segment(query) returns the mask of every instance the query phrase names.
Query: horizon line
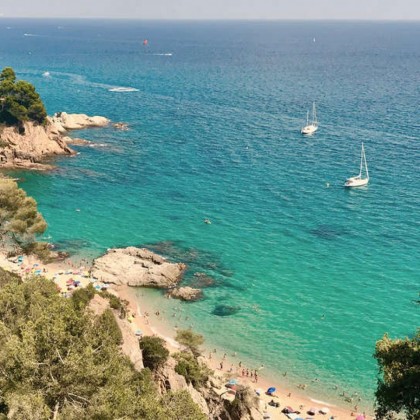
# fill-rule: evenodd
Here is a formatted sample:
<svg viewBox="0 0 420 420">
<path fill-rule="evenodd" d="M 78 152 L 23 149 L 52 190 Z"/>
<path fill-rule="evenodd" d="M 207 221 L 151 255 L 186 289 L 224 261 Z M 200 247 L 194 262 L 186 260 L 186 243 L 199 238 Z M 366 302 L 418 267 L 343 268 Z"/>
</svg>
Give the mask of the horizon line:
<svg viewBox="0 0 420 420">
<path fill-rule="evenodd" d="M 87 17 L 83 16 L 72 16 L 68 17 L 62 16 L 47 16 L 43 17 L 39 16 L 5 16 L 0 14 L 0 20 L 5 19 L 20 19 L 49 20 L 53 19 L 74 20 L 99 20 L 122 21 L 160 21 L 165 22 L 169 21 L 178 22 L 232 22 L 286 22 L 284 21 L 291 22 L 401 22 L 420 23 L 420 18 L 408 19 L 383 19 L 361 18 L 313 18 L 309 19 L 301 18 L 139 18 L 125 17 L 91 16 Z"/>
</svg>

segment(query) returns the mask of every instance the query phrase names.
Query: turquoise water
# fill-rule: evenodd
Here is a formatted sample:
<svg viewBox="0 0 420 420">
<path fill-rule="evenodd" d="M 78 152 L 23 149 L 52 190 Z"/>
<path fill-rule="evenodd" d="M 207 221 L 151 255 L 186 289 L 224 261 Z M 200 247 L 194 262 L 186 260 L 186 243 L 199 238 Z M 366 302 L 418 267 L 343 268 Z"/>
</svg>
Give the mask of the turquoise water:
<svg viewBox="0 0 420 420">
<path fill-rule="evenodd" d="M 170 319 L 180 325 L 193 325 L 212 345 L 238 352 L 242 359 L 263 365 L 270 376 L 287 370 L 290 383 L 310 383 L 316 377 L 325 396 L 334 395 L 333 384 L 371 399 L 376 380 L 376 366 L 372 355 L 376 341 L 387 331 L 393 336 L 411 335 L 420 323 L 419 311 L 412 302 L 420 291 L 419 266 L 419 164 L 420 24 L 382 23 L 217 22 L 197 23 L 85 21 L 0 20 L 0 65 L 12 65 L 20 77 L 35 83 L 50 112 L 63 111 L 103 115 L 130 124 L 129 132 L 110 128 L 78 132 L 73 135 L 94 141 L 94 147 L 74 147 L 81 153 L 75 157 L 56 159 L 57 169 L 50 173 L 18 173 L 23 179 L 21 186 L 36 198 L 49 226 L 47 236 L 54 242 L 78 255 L 97 256 L 110 246 L 147 245 L 174 259 L 188 262 L 190 268 L 184 283 L 204 286 L 205 300 L 191 304 L 168 301 L 149 291 L 150 299 L 170 311 L 173 305 L 180 306 L 190 319 Z M 348 191 L 341 186 L 346 178 L 357 173 L 362 140 L 365 145 L 371 180 L 367 188 Z M 302 138 L 299 131 L 313 100 L 317 102 L 320 130 L 312 137 Z M 221 304 L 233 313 L 228 316 L 217 316 Z M 109 91 L 117 87 L 133 88 L 128 92 Z M 213 278 L 210 286 L 198 272 Z M 144 38 L 150 39 L 148 48 L 141 46 Z M 212 225 L 202 223 L 208 217 Z"/>
</svg>

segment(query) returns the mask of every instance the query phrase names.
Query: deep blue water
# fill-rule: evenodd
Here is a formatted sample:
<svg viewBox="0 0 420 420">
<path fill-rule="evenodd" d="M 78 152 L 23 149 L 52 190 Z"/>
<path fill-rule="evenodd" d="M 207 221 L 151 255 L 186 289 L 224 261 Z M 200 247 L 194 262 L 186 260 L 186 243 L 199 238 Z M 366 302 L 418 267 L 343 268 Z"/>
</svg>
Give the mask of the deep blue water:
<svg viewBox="0 0 420 420">
<path fill-rule="evenodd" d="M 103 115 L 130 124 L 129 132 L 110 128 L 73 133 L 94 142 L 95 147 L 77 147 L 78 157 L 56 159 L 58 169 L 51 173 L 22 173 L 22 187 L 35 197 L 49 225 L 49 239 L 78 254 L 96 256 L 111 246 L 148 245 L 172 258 L 190 263 L 185 283 L 203 285 L 207 280 L 193 273 L 204 273 L 214 280 L 212 287 L 205 288 L 205 300 L 181 307 L 190 320 L 177 320 L 179 326 L 192 324 L 211 344 L 235 351 L 248 363 L 265 364 L 267 373 L 273 376 L 286 370 L 292 384 L 318 379 L 325 396 L 336 395 L 331 384 L 371 399 L 376 380 L 376 366 L 372 355 L 376 340 L 388 331 L 393 337 L 411 335 L 420 323 L 419 311 L 412 302 L 420 292 L 419 261 L 419 173 L 420 23 L 294 22 L 176 22 L 16 20 L 1 19 L 0 24 L 0 66 L 13 66 L 19 77 L 34 82 L 50 113 L 61 111 Z M 365 146 L 371 179 L 368 188 L 350 191 L 342 187 L 346 178 L 357 173 L 362 140 Z M 299 131 L 314 100 L 317 104 L 320 129 L 313 137 L 302 138 Z M 170 311 L 180 303 L 162 299 L 152 291 L 149 299 Z M 223 317 L 215 315 L 223 304 L 236 313 Z M 115 87 L 132 88 L 130 92 L 112 92 Z M 208 217 L 212 225 L 202 223 Z"/>
</svg>

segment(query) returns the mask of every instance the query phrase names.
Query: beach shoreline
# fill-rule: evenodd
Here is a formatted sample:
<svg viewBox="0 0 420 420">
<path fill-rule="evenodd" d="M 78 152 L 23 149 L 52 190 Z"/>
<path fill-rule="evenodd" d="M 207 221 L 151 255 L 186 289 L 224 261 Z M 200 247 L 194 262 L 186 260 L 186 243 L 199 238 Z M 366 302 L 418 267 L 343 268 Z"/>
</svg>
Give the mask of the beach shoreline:
<svg viewBox="0 0 420 420">
<path fill-rule="evenodd" d="M 80 258 L 62 260 L 48 264 L 44 264 L 33 256 L 8 258 L 0 252 L 0 266 L 4 269 L 24 276 L 39 275 L 54 281 L 60 289 L 61 294 L 65 296 L 77 287 L 85 287 L 91 283 L 99 290 L 104 286 L 109 287 L 110 291 L 128 302 L 128 312 L 131 316 L 129 320 L 134 334 L 139 330 L 145 335 L 157 335 L 164 339 L 170 352 L 174 353 L 180 350 L 180 345 L 173 339 L 174 333 L 170 328 L 163 329 L 159 327 L 157 320 L 159 318 L 162 324 L 170 325 L 158 309 L 146 311 L 143 307 L 147 307 L 144 296 L 136 292 L 136 288 L 128 286 L 104 285 L 98 280 L 92 280 L 88 274 L 90 270 L 90 262 Z M 237 354 L 228 354 L 222 349 L 211 349 L 208 342 L 202 354 L 206 364 L 214 371 L 216 375 L 225 379 L 236 379 L 239 383 L 250 386 L 253 390 L 260 390 L 260 409 L 270 415 L 272 419 L 285 419 L 286 417 L 281 411 L 285 406 L 290 406 L 299 411 L 304 415 L 309 408 L 314 407 L 318 410 L 324 406 L 330 411 L 327 415 L 317 414 L 316 418 L 324 418 L 329 419 L 331 415 L 336 419 L 352 419 L 361 413 L 354 407 L 323 401 L 316 397 L 316 391 L 312 397 L 305 394 L 284 379 L 278 378 L 274 382 L 266 377 L 263 366 L 251 369 L 239 364 L 240 360 Z M 277 388 L 275 397 L 266 395 L 264 391 L 273 386 Z M 268 405 L 270 401 L 278 402 L 281 406 L 278 408 Z M 249 375 L 242 375 L 248 369 Z M 254 371 L 258 378 L 255 383 Z M 368 414 L 365 419 L 371 419 Z M 77 286 L 73 285 L 77 282 Z"/>
<path fill-rule="evenodd" d="M 239 365 L 240 360 L 238 355 L 228 354 L 222 348 L 217 348 L 216 353 L 209 343 L 204 343 L 203 356 L 208 366 L 218 374 L 224 374 L 228 378 L 236 378 L 243 384 L 247 385 L 254 389 L 266 390 L 273 386 L 277 388 L 275 402 L 280 402 L 280 408 L 274 408 L 267 404 L 272 398 L 263 392 L 260 397 L 263 405 L 263 409 L 269 413 L 272 419 L 283 419 L 287 417 L 280 411 L 288 405 L 300 411 L 306 417 L 306 410 L 312 407 L 319 409 L 326 406 L 331 412 L 326 415 L 317 415 L 318 418 L 330 418 L 331 414 L 336 419 L 352 419 L 362 413 L 350 405 L 346 406 L 333 402 L 324 401 L 317 397 L 315 391 L 313 396 L 305 395 L 285 380 L 277 377 L 274 381 L 267 379 L 263 367 L 257 368 L 258 379 L 257 383 L 249 376 L 242 376 L 242 369 Z M 142 330 L 145 335 L 157 335 L 165 340 L 171 353 L 179 351 L 180 347 L 173 338 L 174 334 L 167 327 L 164 331 L 156 325 L 157 317 L 161 318 L 161 322 L 165 323 L 165 316 L 156 308 L 156 313 L 150 310 L 145 313 L 142 309 L 146 297 L 139 296 L 135 288 L 128 286 L 118 286 L 113 288 L 121 298 L 129 302 L 129 310 L 136 315 L 133 321 L 138 329 Z M 227 367 L 235 364 L 234 368 L 231 373 Z M 367 412 L 365 420 L 372 419 L 371 415 Z M 220 369 L 220 362 L 223 362 L 223 370 Z"/>
</svg>

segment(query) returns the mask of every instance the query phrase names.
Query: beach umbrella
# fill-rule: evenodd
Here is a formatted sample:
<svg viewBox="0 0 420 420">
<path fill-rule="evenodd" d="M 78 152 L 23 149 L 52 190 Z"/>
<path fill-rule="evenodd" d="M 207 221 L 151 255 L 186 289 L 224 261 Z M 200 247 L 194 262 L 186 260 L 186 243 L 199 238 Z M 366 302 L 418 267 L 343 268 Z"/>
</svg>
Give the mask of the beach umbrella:
<svg viewBox="0 0 420 420">
<path fill-rule="evenodd" d="M 258 388 L 259 389 L 255 389 L 256 394 L 259 396 L 263 393 L 262 389 Z"/>
<path fill-rule="evenodd" d="M 276 390 L 276 388 L 274 387 L 269 387 L 267 390 L 267 394 L 271 394 L 275 392 Z"/>
<path fill-rule="evenodd" d="M 325 407 L 323 407 L 319 410 L 321 414 L 325 414 L 329 413 L 330 409 L 329 411 L 329 408 Z"/>
<path fill-rule="evenodd" d="M 365 416 L 363 415 L 358 415 L 356 418 L 356 420 L 366 420 Z"/>
<path fill-rule="evenodd" d="M 288 406 L 286 406 L 285 409 L 287 413 L 294 413 L 295 411 L 292 407 Z"/>
<path fill-rule="evenodd" d="M 229 382 L 230 385 L 236 385 L 238 383 L 237 379 L 230 379 Z"/>
<path fill-rule="evenodd" d="M 311 407 L 307 412 L 309 415 L 315 415 L 317 411 L 316 408 Z"/>
<path fill-rule="evenodd" d="M 138 336 L 142 336 L 142 334 L 143 334 L 141 330 L 136 330 L 135 335 Z"/>
</svg>

